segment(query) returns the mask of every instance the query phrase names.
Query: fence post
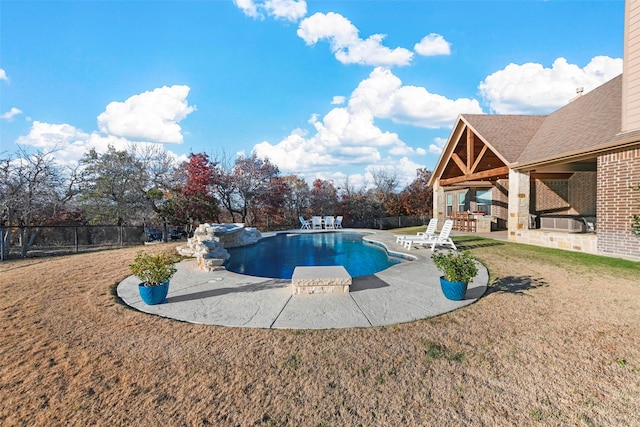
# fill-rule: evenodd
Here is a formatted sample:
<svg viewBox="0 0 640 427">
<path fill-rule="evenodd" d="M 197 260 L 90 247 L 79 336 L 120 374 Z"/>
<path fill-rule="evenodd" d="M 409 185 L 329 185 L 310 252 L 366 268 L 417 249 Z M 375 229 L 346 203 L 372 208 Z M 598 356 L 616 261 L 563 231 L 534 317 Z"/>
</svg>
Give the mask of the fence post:
<svg viewBox="0 0 640 427">
<path fill-rule="evenodd" d="M 4 226 L 0 226 L 0 257 L 1 261 L 5 261 L 5 243 Z"/>
<path fill-rule="evenodd" d="M 74 240 L 75 252 L 78 253 L 79 251 L 79 244 L 78 231 L 78 227 L 76 226 L 74 226 Z"/>
</svg>

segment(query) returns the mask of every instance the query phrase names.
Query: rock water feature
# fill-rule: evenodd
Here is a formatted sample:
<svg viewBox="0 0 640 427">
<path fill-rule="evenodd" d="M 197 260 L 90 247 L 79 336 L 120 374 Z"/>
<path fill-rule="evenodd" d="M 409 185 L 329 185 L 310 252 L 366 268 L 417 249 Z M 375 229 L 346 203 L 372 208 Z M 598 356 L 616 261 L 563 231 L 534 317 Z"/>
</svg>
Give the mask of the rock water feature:
<svg viewBox="0 0 640 427">
<path fill-rule="evenodd" d="M 197 265 L 201 270 L 209 272 L 217 270 L 224 269 L 223 265 L 230 256 L 226 248 L 243 246 L 255 243 L 262 238 L 260 231 L 255 228 L 246 228 L 243 223 L 221 224 L 212 224 L 206 223 L 198 226 L 193 236 L 187 240 L 187 244 L 176 248 L 179 254 L 184 256 L 195 257 L 197 260 Z"/>
</svg>

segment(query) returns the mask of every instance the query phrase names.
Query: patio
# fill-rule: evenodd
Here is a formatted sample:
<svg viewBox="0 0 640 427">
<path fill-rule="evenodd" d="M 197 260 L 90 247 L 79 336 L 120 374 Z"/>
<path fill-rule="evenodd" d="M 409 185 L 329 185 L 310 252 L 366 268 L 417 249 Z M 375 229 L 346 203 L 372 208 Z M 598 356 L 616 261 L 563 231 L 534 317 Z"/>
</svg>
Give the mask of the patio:
<svg viewBox="0 0 640 427">
<path fill-rule="evenodd" d="M 431 317 L 460 308 L 473 303 L 486 292 L 489 272 L 482 265 L 478 275 L 470 284 L 465 299 L 461 301 L 448 301 L 442 293 L 439 283 L 440 274 L 431 261 L 432 252 L 428 249 L 413 250 L 410 254 L 400 245 L 395 243 L 395 235 L 382 231 L 373 231 L 364 239 L 383 246 L 390 252 L 408 260 L 373 275 L 353 279 L 349 293 L 341 294 L 306 295 L 293 295 L 291 281 L 256 277 L 237 274 L 224 270 L 204 273 L 197 268 L 195 260 L 185 260 L 177 265 L 178 271 L 172 279 L 167 303 L 150 307 L 141 301 L 137 288 L 139 280 L 131 275 L 117 286 L 117 294 L 131 307 L 144 312 L 187 322 L 236 327 L 310 329 L 353 328 L 391 325 Z"/>
</svg>

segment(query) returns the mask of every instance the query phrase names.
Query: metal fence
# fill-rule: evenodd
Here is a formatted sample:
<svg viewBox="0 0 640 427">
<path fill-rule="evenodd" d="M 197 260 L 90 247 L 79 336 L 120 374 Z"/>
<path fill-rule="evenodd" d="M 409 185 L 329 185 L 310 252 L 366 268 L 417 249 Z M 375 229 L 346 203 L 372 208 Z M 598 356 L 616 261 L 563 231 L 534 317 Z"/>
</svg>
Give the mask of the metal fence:
<svg viewBox="0 0 640 427">
<path fill-rule="evenodd" d="M 27 245 L 26 257 L 46 256 L 91 251 L 103 249 L 137 245 L 141 245 L 149 239 L 143 226 L 128 226 L 106 225 L 90 226 L 54 226 L 22 227 L 8 227 L 0 226 L 0 250 L 1 260 L 21 257 L 25 240 Z"/>
<path fill-rule="evenodd" d="M 426 225 L 431 217 L 424 215 L 426 216 L 401 216 L 385 217 L 365 219 L 360 220 L 354 219 L 344 219 L 343 226 L 347 228 L 365 228 L 385 230 L 406 227 Z"/>
<path fill-rule="evenodd" d="M 141 245 L 153 238 L 165 240 L 174 239 L 173 234 L 162 235 L 161 228 L 157 236 L 151 231 L 156 229 L 147 229 L 143 226 L 89 225 L 74 226 L 0 227 L 0 260 L 13 259 L 22 257 L 23 243 L 27 241 L 26 257 L 48 256 L 93 251 L 103 249 L 137 245 Z M 429 216 L 395 216 L 388 217 L 353 220 L 346 219 L 342 226 L 346 228 L 367 228 L 384 230 L 405 227 L 425 225 L 429 220 Z M 182 234 L 176 238 L 185 238 Z M 4 234 L 8 233 L 5 241 Z"/>
</svg>

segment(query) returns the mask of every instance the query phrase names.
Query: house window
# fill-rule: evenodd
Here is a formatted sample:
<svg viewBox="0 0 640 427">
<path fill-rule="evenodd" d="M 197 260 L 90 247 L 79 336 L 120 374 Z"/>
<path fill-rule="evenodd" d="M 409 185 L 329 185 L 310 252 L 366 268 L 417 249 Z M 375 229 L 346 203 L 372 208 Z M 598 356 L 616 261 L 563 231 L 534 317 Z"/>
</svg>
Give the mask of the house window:
<svg viewBox="0 0 640 427">
<path fill-rule="evenodd" d="M 458 193 L 458 212 L 463 212 L 465 211 L 466 199 L 466 193 Z"/>
<path fill-rule="evenodd" d="M 486 190 L 476 190 L 476 211 L 480 211 L 487 215 L 491 215 L 492 195 L 492 189 Z"/>
<path fill-rule="evenodd" d="M 449 217 L 451 216 L 453 209 L 453 194 L 447 194 L 446 197 L 446 216 Z"/>
</svg>

